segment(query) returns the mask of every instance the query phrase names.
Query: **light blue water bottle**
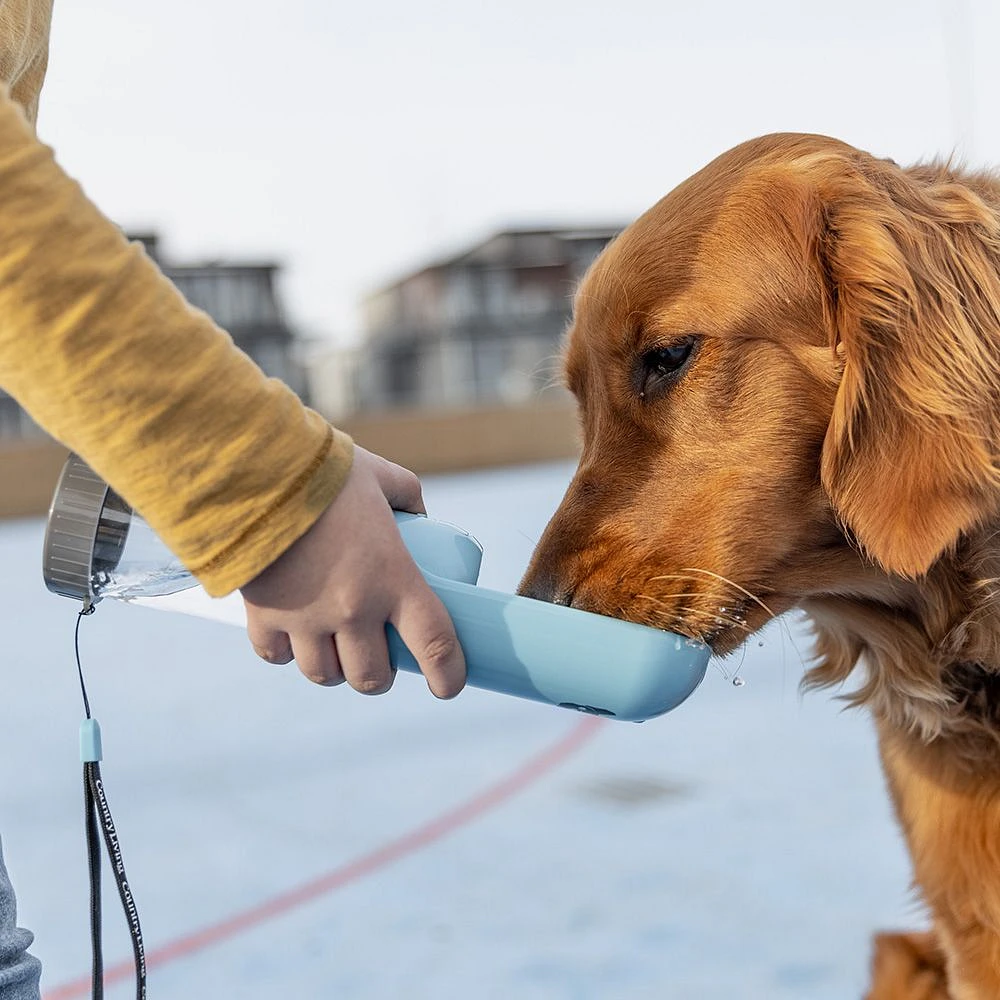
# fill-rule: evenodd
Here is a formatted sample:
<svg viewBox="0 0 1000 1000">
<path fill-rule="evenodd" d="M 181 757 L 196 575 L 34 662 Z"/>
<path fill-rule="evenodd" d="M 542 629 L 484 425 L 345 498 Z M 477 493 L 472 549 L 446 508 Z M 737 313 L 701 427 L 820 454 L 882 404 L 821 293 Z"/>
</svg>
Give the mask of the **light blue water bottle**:
<svg viewBox="0 0 1000 1000">
<path fill-rule="evenodd" d="M 704 644 L 664 631 L 476 586 L 482 557 L 481 545 L 463 529 L 419 515 L 396 512 L 396 521 L 405 545 L 450 614 L 466 658 L 470 686 L 626 721 L 641 721 L 667 712 L 688 698 L 703 678 L 711 651 Z M 243 624 L 242 604 L 214 601 L 201 591 L 196 600 L 180 605 L 156 600 L 199 585 L 136 512 L 77 456 L 69 456 L 50 508 L 43 555 L 43 575 L 48 589 L 91 605 L 107 598 L 184 611 L 232 624 Z M 399 669 L 418 672 L 417 662 L 392 626 L 387 626 L 390 662 Z"/>
</svg>

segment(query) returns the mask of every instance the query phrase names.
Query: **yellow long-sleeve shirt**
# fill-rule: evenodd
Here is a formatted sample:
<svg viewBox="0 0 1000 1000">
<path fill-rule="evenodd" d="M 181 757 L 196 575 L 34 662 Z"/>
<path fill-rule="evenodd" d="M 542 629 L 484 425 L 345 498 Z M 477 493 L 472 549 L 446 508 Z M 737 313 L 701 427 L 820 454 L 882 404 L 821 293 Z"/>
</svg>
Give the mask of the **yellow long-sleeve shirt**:
<svg viewBox="0 0 1000 1000">
<path fill-rule="evenodd" d="M 53 436 L 81 455 L 138 510 L 212 595 L 222 595 L 248 582 L 305 532 L 338 493 L 350 469 L 353 445 L 279 382 L 266 377 L 205 314 L 189 306 L 137 244 L 130 244 L 57 164 L 50 149 L 37 140 L 32 127 L 46 67 L 52 0 L 0 0 L 0 131 L 0 384 Z"/>
</svg>

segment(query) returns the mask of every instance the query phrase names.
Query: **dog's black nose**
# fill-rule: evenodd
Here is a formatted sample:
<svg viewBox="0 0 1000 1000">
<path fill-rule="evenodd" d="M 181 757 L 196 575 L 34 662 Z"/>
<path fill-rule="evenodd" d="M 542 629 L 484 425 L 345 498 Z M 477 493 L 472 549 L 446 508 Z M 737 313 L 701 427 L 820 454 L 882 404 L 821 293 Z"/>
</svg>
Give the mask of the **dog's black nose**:
<svg viewBox="0 0 1000 1000">
<path fill-rule="evenodd" d="M 574 591 L 572 587 L 566 586 L 559 581 L 558 575 L 546 569 L 534 568 L 529 570 L 518 589 L 518 593 L 522 596 L 550 603 L 568 606 L 572 604 Z"/>
<path fill-rule="evenodd" d="M 541 601 L 551 602 L 555 591 L 555 576 L 547 571 L 536 568 L 531 568 L 522 580 L 518 588 L 518 593 L 522 596 Z"/>
</svg>

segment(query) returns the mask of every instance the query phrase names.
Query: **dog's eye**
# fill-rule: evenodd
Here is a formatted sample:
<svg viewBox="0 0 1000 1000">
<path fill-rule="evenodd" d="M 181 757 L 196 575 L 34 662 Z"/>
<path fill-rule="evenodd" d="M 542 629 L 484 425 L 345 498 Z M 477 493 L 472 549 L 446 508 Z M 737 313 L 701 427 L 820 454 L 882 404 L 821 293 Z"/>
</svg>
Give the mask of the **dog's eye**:
<svg viewBox="0 0 1000 1000">
<path fill-rule="evenodd" d="M 638 380 L 640 398 L 644 398 L 651 393 L 675 380 L 689 360 L 694 350 L 696 339 L 693 335 L 666 346 L 655 348 L 642 355 Z"/>
</svg>

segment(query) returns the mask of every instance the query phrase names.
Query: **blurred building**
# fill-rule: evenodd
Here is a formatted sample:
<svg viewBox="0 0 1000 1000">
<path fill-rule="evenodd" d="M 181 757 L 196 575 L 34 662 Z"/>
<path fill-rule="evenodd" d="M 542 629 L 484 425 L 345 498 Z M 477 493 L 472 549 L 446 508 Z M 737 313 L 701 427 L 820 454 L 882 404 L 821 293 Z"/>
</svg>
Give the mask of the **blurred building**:
<svg viewBox="0 0 1000 1000">
<path fill-rule="evenodd" d="M 307 394 L 305 372 L 298 359 L 296 336 L 286 320 L 276 286 L 279 265 L 270 262 L 256 263 L 213 262 L 200 264 L 176 264 L 162 258 L 157 234 L 144 233 L 129 236 L 143 244 L 148 254 L 174 283 L 189 302 L 207 312 L 259 366 L 266 374 L 284 381 L 304 399 Z M 0 439 L 42 436 L 42 432 L 12 398 L 0 389 Z"/>
<path fill-rule="evenodd" d="M 0 440 L 7 439 L 18 439 L 44 436 L 44 432 L 36 425 L 18 403 L 0 388 Z"/>
<path fill-rule="evenodd" d="M 355 359 L 354 402 L 359 412 L 399 407 L 449 408 L 521 403 L 557 385 L 559 346 L 570 316 L 572 293 L 588 266 L 621 227 L 513 229 L 500 232 L 464 252 L 425 267 L 370 295 L 364 302 L 364 339 Z"/>
</svg>

